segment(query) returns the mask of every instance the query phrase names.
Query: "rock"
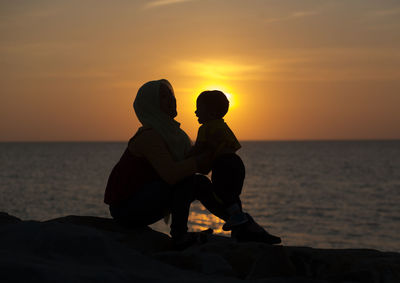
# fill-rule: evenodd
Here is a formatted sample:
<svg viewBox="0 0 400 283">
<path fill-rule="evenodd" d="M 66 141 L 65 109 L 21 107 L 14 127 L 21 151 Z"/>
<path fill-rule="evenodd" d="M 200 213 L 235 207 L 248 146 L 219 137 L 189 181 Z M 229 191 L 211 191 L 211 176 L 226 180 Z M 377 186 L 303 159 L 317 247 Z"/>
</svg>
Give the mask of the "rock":
<svg viewBox="0 0 400 283">
<path fill-rule="evenodd" d="M 39 222 L 31 221 L 22 221 L 18 223 L 0 226 L 0 282 L 100 282 L 187 282 L 191 281 L 196 282 L 217 281 L 200 273 L 189 270 L 182 270 L 153 258 L 133 248 L 124 242 L 119 240 L 121 233 L 101 230 L 81 224 L 63 223 L 56 221 Z"/>
<path fill-rule="evenodd" d="M 0 225 L 7 224 L 12 224 L 17 223 L 21 221 L 22 220 L 14 216 L 9 215 L 9 214 L 4 212 L 0 212 Z"/>
<path fill-rule="evenodd" d="M 235 276 L 234 272 L 231 265 L 220 255 L 214 253 L 198 252 L 188 249 L 187 251 L 179 252 L 171 252 L 157 253 L 154 257 L 166 263 L 171 264 L 179 268 L 189 270 L 194 270 L 204 274 L 210 275 L 229 276 Z"/>
<path fill-rule="evenodd" d="M 267 246 L 262 249 L 263 251 L 253 263 L 251 269 L 246 277 L 248 279 L 258 279 L 268 277 L 293 277 L 298 275 L 296 268 L 291 259 L 290 254 L 287 249 L 281 246 Z"/>
<path fill-rule="evenodd" d="M 337 250 L 322 249 L 300 248 L 291 247 L 290 251 L 292 260 L 297 268 L 297 273 L 307 277 L 320 278 L 331 281 L 374 282 L 400 282 L 400 255 L 397 253 L 385 252 L 381 252 L 374 250 L 351 249 Z"/>
<path fill-rule="evenodd" d="M 130 229 L 125 228 L 117 224 L 113 219 L 107 218 L 84 216 L 68 216 L 46 221 L 49 223 L 65 223 L 89 227 L 91 227 L 101 231 L 112 232 L 118 233 L 118 241 L 119 241 L 135 249 L 144 253 L 149 253 L 159 251 L 172 250 L 172 244 L 169 236 L 163 233 L 154 230 L 147 226 L 142 228 Z"/>
<path fill-rule="evenodd" d="M 382 252 L 374 250 L 352 249 L 335 250 L 331 249 L 317 249 L 302 247 L 273 246 L 262 243 L 237 243 L 226 237 L 209 234 L 207 243 L 195 245 L 183 251 L 173 251 L 169 236 L 146 227 L 138 229 L 128 229 L 120 226 L 111 219 L 85 216 L 67 216 L 43 222 L 31 221 L 22 221 L 5 213 L 0 213 L 0 282 L 67 282 L 78 281 L 129 282 L 143 281 L 166 282 L 239 282 L 247 281 L 268 282 L 400 282 L 400 253 Z"/>
</svg>

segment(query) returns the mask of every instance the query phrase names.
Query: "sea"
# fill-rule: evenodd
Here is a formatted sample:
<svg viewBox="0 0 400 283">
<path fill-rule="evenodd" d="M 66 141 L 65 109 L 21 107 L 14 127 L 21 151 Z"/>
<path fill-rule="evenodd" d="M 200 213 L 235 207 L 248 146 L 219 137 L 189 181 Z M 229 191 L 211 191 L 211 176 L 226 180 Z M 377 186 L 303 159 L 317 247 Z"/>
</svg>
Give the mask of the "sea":
<svg viewBox="0 0 400 283">
<path fill-rule="evenodd" d="M 246 167 L 246 177 L 241 197 L 244 209 L 261 225 L 270 233 L 281 237 L 284 245 L 342 249 L 347 248 L 364 248 L 400 252 L 400 141 L 396 140 L 380 141 L 242 141 L 242 148 L 238 153 L 242 158 Z M 108 177 L 113 167 L 119 159 L 126 146 L 125 142 L 2 142 L 0 146 L 0 210 L 25 220 L 46 220 L 69 215 L 86 215 L 104 217 L 110 217 L 107 205 L 102 202 Z M 212 228 L 216 234 L 227 234 L 221 228 L 223 221 L 209 213 L 197 200 L 191 206 L 189 230 L 196 231 Z M 169 228 L 162 220 L 150 226 L 155 229 L 168 234 Z"/>
</svg>

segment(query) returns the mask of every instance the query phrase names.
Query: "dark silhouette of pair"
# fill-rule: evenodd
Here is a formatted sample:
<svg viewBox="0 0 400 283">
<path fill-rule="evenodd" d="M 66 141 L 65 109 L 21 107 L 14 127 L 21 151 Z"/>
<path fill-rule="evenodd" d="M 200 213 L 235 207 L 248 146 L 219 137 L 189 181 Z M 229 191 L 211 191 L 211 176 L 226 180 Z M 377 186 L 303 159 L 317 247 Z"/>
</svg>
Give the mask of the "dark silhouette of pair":
<svg viewBox="0 0 400 283">
<path fill-rule="evenodd" d="M 223 119 L 229 108 L 229 101 L 221 91 L 206 91 L 200 94 L 197 100 L 196 115 L 201 125 L 195 145 L 191 146 L 190 140 L 177 121 L 176 101 L 171 84 L 166 79 L 146 83 L 139 90 L 134 102 L 134 110 L 142 125 L 130 140 L 124 153 L 111 172 L 106 189 L 104 201 L 110 206 L 110 212 L 114 219 L 125 226 L 135 227 L 151 224 L 170 214 L 172 214 L 171 235 L 176 248 L 181 249 L 187 247 L 196 240 L 195 234 L 187 232 L 187 223 L 191 204 L 196 198 L 212 213 L 225 221 L 224 230 L 231 230 L 231 236 L 239 241 L 260 241 L 272 244 L 280 243 L 280 238 L 269 234 L 247 213 L 243 212 L 240 197 L 245 176 L 245 168 L 241 159 L 236 153 L 241 146 L 233 133 Z M 195 173 L 207 174 L 212 171 L 211 181 L 205 175 Z"/>
</svg>

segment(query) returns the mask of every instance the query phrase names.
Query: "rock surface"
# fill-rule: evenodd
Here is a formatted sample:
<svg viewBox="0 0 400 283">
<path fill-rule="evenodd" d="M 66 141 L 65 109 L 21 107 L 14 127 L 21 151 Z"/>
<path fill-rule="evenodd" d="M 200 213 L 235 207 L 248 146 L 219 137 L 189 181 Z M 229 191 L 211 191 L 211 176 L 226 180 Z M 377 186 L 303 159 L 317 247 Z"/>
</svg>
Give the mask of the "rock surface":
<svg viewBox="0 0 400 283">
<path fill-rule="evenodd" d="M 304 247 L 271 246 L 261 243 L 237 243 L 226 237 L 211 235 L 206 243 L 193 246 L 183 251 L 173 251 L 169 236 L 148 228 L 130 230 L 122 228 L 111 219 L 82 216 L 68 216 L 43 222 L 31 221 L 22 221 L 5 213 L 0 213 L 0 282 L 168 282 L 240 282 L 244 281 L 266 282 L 400 282 L 400 254 L 373 250 L 347 249 L 342 250 L 324 249 L 315 249 Z"/>
</svg>

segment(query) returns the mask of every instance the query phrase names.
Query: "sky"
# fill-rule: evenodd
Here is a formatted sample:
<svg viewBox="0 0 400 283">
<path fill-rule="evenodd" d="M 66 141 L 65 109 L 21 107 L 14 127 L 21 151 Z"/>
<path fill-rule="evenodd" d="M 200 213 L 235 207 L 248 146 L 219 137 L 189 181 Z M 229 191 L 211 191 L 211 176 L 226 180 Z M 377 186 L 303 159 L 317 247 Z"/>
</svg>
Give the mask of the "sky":
<svg viewBox="0 0 400 283">
<path fill-rule="evenodd" d="M 400 139 L 400 2 L 384 0 L 291 0 L 113 0 L 57 1 L 51 0 L 0 0 L 0 141 L 127 141 L 140 125 L 133 111 L 132 103 L 140 86 L 147 81 L 164 78 L 169 80 L 174 88 L 178 106 L 177 120 L 192 139 L 196 138 L 198 123 L 194 113 L 196 96 L 205 89 L 219 89 L 230 95 L 231 106 L 225 120 L 240 140 L 285 140 Z"/>
</svg>

